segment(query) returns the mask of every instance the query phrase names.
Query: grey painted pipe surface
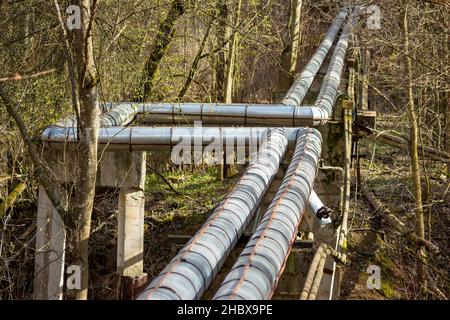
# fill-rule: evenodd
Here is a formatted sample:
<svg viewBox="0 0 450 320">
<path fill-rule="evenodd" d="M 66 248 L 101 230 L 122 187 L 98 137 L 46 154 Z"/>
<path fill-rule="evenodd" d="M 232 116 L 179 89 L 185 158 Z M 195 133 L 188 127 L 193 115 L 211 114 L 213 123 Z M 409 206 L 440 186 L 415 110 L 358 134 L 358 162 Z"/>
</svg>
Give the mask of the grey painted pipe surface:
<svg viewBox="0 0 450 320">
<path fill-rule="evenodd" d="M 334 105 L 338 96 L 339 87 L 345 63 L 345 59 L 349 44 L 350 36 L 351 36 L 356 17 L 355 11 L 353 12 L 345 26 L 333 53 L 330 63 L 330 66 L 326 74 L 318 97 L 313 107 L 319 109 L 321 114 L 324 119 L 331 117 L 332 115 Z M 327 121 L 322 121 L 321 125 L 325 124 Z"/>
<path fill-rule="evenodd" d="M 195 121 L 201 121 L 204 125 L 215 126 L 250 126 L 273 127 L 290 127 L 313 126 L 319 125 L 324 119 L 319 109 L 310 106 L 306 106 L 299 108 L 295 106 L 279 104 L 231 104 L 209 103 L 150 103 L 144 104 L 123 102 L 125 103 L 108 103 L 105 105 L 110 107 L 100 118 L 100 127 L 128 125 L 137 115 L 147 124 L 193 125 Z M 66 127 L 76 127 L 76 121 L 74 117 L 70 117 L 55 124 L 55 126 Z"/>
<path fill-rule="evenodd" d="M 252 147 L 259 146 L 266 130 L 271 128 L 255 127 L 241 127 L 237 128 L 233 127 L 211 128 L 205 127 L 201 128 L 187 127 L 106 127 L 100 128 L 99 135 L 99 147 L 104 148 L 108 151 L 169 151 L 181 143 L 185 146 L 194 146 L 198 144 L 206 146 L 212 143 L 216 143 L 222 146 L 226 146 L 232 143 L 235 147 L 252 145 Z M 45 129 L 40 138 L 47 143 L 53 145 L 58 148 L 63 148 L 65 144 L 75 144 L 77 140 L 77 129 L 72 127 L 65 127 L 53 126 Z M 295 143 L 296 135 L 297 131 L 303 129 L 295 128 L 284 128 L 289 144 Z"/>
<path fill-rule="evenodd" d="M 119 126 L 126 125 L 132 122 L 139 111 L 139 106 L 133 103 L 119 102 L 109 102 L 101 104 L 100 109 L 104 112 L 100 117 L 100 127 Z M 59 121 L 53 126 L 59 127 L 76 128 L 77 126 L 76 117 L 72 116 Z"/>
<path fill-rule="evenodd" d="M 230 299 L 259 300 L 270 299 L 277 285 L 278 280 L 281 275 L 293 243 L 296 238 L 300 222 L 313 186 L 317 171 L 321 148 L 321 135 L 316 129 L 306 129 L 298 132 L 296 149 L 281 186 L 247 245 L 215 295 L 213 299 Z"/>
<path fill-rule="evenodd" d="M 320 112 L 314 108 L 310 107 L 299 108 L 294 106 L 279 104 L 229 104 L 207 103 L 160 103 L 158 104 L 145 104 L 140 106 L 140 110 L 146 123 L 161 124 L 184 125 L 192 124 L 196 121 L 202 121 L 203 125 L 224 126 L 230 125 L 239 126 L 289 127 L 312 126 L 320 124 L 322 120 L 322 116 Z"/>
<path fill-rule="evenodd" d="M 287 149 L 287 134 L 281 129 L 269 129 L 256 159 L 251 163 L 234 188 L 216 208 L 203 226 L 199 229 L 195 235 L 160 274 L 149 285 L 139 296 L 138 300 L 168 299 L 173 300 L 186 300 L 199 299 L 211 284 L 227 257 L 247 227 L 276 174 Z"/>
<path fill-rule="evenodd" d="M 281 104 L 297 106 L 300 106 L 303 101 L 313 82 L 332 46 L 340 29 L 348 14 L 349 9 L 343 9 L 338 14 L 328 31 L 324 39 L 308 63 L 296 79 L 283 100 Z"/>
</svg>

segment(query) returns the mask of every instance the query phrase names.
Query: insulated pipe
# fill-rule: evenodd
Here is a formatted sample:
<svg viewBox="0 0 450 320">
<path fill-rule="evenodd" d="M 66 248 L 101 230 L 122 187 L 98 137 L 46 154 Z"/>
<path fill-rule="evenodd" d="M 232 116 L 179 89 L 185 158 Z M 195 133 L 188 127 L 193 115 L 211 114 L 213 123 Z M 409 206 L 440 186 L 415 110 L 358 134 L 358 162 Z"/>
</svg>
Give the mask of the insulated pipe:
<svg viewBox="0 0 450 320">
<path fill-rule="evenodd" d="M 322 123 L 323 117 L 319 109 L 309 106 L 299 108 L 295 106 L 279 104 L 230 104 L 208 103 L 157 103 L 155 104 L 144 104 L 139 106 L 142 117 L 144 122 L 150 124 L 161 124 L 184 125 L 192 124 L 195 121 L 202 121 L 203 125 L 220 126 L 224 126 L 228 125 L 241 126 L 286 127 L 316 126 Z"/>
<path fill-rule="evenodd" d="M 309 207 L 310 211 L 316 215 L 321 209 L 325 206 L 318 196 L 314 190 L 312 190 L 310 195 L 309 202 Z"/>
<path fill-rule="evenodd" d="M 211 284 L 232 249 L 248 226 L 278 170 L 287 148 L 287 134 L 281 129 L 269 129 L 257 157 L 250 164 L 235 187 L 216 208 L 206 222 L 195 235 L 162 272 L 139 296 L 139 300 L 167 299 L 172 300 L 186 300 L 199 299 Z"/>
<path fill-rule="evenodd" d="M 308 202 L 308 207 L 310 211 L 316 218 L 320 220 L 320 224 L 322 227 L 332 222 L 331 218 L 332 210 L 323 204 L 323 203 L 318 196 L 314 190 L 312 190 Z"/>
<path fill-rule="evenodd" d="M 216 293 L 213 299 L 234 299 L 255 300 L 270 299 L 281 275 L 290 252 L 292 245 L 296 238 L 300 222 L 313 186 L 317 171 L 321 149 L 321 135 L 316 129 L 305 129 L 298 132 L 296 146 L 293 157 L 280 187 L 276 195 L 244 250 Z"/>
<path fill-rule="evenodd" d="M 101 108 L 104 112 L 100 117 L 100 127 L 119 126 L 126 125 L 132 122 L 139 111 L 138 105 L 131 103 L 126 103 L 109 102 L 101 104 Z M 56 123 L 54 126 L 59 127 L 70 127 L 77 128 L 77 122 L 75 117 L 71 116 Z"/>
<path fill-rule="evenodd" d="M 255 151 L 264 136 L 264 134 L 268 128 L 258 127 L 241 127 L 237 128 L 233 127 L 212 128 L 206 127 L 105 127 L 99 129 L 99 147 L 104 148 L 108 151 L 169 151 L 176 147 L 207 146 L 211 144 L 233 148 L 244 147 Z M 77 129 L 72 127 L 65 127 L 53 126 L 45 129 L 40 138 L 47 143 L 53 145 L 57 148 L 64 148 L 65 144 L 75 144 L 77 141 Z M 284 131 L 287 135 L 288 143 L 295 143 L 296 135 L 298 130 L 304 130 L 297 128 L 285 128 Z"/>
<path fill-rule="evenodd" d="M 100 123 L 101 127 L 126 125 L 132 121 L 138 114 L 141 121 L 146 124 L 192 125 L 196 121 L 201 121 L 204 125 L 215 126 L 251 126 L 274 127 L 289 127 L 316 126 L 320 124 L 325 120 L 320 112 L 316 107 L 306 106 L 300 109 L 294 106 L 279 104 L 232 104 L 210 103 L 150 103 L 146 104 L 132 103 L 122 103 L 116 105 L 102 115 L 100 119 Z M 72 116 L 55 124 L 55 126 L 66 127 L 76 127 L 76 119 Z"/>
<path fill-rule="evenodd" d="M 318 109 L 323 119 L 326 119 L 332 117 L 333 107 L 337 98 L 342 75 L 344 68 L 346 55 L 352 30 L 355 22 L 356 16 L 355 12 L 353 12 L 345 26 L 333 53 L 330 63 L 330 66 L 326 74 L 320 91 L 317 99 L 312 108 Z M 320 123 L 320 125 L 324 125 L 327 121 L 325 120 Z"/>
<path fill-rule="evenodd" d="M 331 255 L 335 261 L 345 264 L 346 262 L 346 258 L 345 254 L 341 254 L 328 245 L 329 244 L 322 243 L 317 250 L 310 265 L 300 299 L 301 300 L 314 300 L 317 294 L 323 273 L 324 265 L 327 256 Z"/>
<path fill-rule="evenodd" d="M 332 25 L 329 29 L 324 39 L 308 63 L 297 78 L 282 101 L 282 104 L 296 106 L 300 106 L 303 101 L 313 82 L 331 48 L 340 29 L 348 14 L 349 9 L 344 9 L 339 12 Z"/>
</svg>

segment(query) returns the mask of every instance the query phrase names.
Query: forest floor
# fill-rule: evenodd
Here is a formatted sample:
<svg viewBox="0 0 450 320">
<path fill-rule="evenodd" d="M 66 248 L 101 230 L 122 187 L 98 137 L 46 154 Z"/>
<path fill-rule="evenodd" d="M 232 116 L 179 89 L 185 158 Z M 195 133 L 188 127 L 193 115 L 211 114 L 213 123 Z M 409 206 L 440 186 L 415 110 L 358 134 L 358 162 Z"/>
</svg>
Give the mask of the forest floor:
<svg viewBox="0 0 450 320">
<path fill-rule="evenodd" d="M 348 255 L 350 262 L 345 268 L 341 290 L 341 299 L 418 299 L 418 290 L 415 278 L 415 249 L 413 245 L 396 233 L 383 222 L 383 213 L 374 211 L 360 192 L 362 186 L 357 186 L 354 180 L 352 194 L 351 213 L 349 222 Z M 407 225 L 410 230 L 414 230 L 414 202 L 408 154 L 404 151 L 363 139 L 359 145 L 360 153 L 361 183 L 367 190 L 371 190 L 376 196 L 396 217 Z M 425 222 L 427 231 L 426 239 L 440 247 L 439 254 L 427 253 L 429 281 L 428 299 L 443 299 L 450 296 L 450 283 L 448 269 L 450 259 L 449 242 L 450 220 L 450 196 L 449 183 L 445 181 L 444 166 L 427 161 L 420 163 L 428 175 L 429 186 L 422 178 Z M 381 290 L 370 290 L 367 285 L 368 274 L 366 269 L 371 265 L 379 266 L 381 271 Z M 388 119 L 379 118 L 379 130 L 395 130 L 395 124 Z"/>
</svg>

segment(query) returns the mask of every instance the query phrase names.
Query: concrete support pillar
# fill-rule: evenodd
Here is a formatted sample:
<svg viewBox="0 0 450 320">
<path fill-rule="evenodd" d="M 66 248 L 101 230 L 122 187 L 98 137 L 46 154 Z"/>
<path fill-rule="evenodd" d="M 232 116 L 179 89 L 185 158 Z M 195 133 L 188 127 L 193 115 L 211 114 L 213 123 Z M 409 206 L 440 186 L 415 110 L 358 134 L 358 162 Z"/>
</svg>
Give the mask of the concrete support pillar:
<svg viewBox="0 0 450 320">
<path fill-rule="evenodd" d="M 103 156 L 99 169 L 98 182 L 98 187 L 108 187 L 119 188 L 118 229 L 117 260 L 117 273 L 119 277 L 118 286 L 118 299 L 132 299 L 137 289 L 145 283 L 146 276 L 143 272 L 144 240 L 144 207 L 145 201 L 144 192 L 146 172 L 146 152 L 124 152 L 118 153 L 106 152 Z"/>
<path fill-rule="evenodd" d="M 35 264 L 34 295 L 34 299 L 39 300 L 59 300 L 63 298 L 64 276 L 65 244 L 66 232 L 62 218 L 51 203 L 43 187 L 40 185 L 39 194 L 37 220 L 36 245 Z"/>
<path fill-rule="evenodd" d="M 117 268 L 118 274 L 126 276 L 136 276 L 143 273 L 144 227 L 144 205 L 145 201 L 143 189 L 135 187 L 130 187 L 126 188 L 121 188 L 119 195 L 118 235 Z"/>
<path fill-rule="evenodd" d="M 144 231 L 144 191 L 146 171 L 146 152 L 102 152 L 97 174 L 97 187 L 119 189 L 118 232 L 117 261 L 117 272 L 119 276 L 119 297 L 129 299 L 133 297 L 135 289 L 145 282 L 145 275 L 143 273 Z M 66 232 L 62 219 L 52 205 L 44 189 L 40 186 L 37 225 L 34 292 L 34 299 L 62 299 L 64 282 L 64 256 Z M 48 163 L 51 163 L 52 170 L 60 179 L 59 183 L 75 180 L 76 172 L 68 160 L 73 158 L 72 154 L 65 155 L 58 152 L 49 152 Z"/>
</svg>

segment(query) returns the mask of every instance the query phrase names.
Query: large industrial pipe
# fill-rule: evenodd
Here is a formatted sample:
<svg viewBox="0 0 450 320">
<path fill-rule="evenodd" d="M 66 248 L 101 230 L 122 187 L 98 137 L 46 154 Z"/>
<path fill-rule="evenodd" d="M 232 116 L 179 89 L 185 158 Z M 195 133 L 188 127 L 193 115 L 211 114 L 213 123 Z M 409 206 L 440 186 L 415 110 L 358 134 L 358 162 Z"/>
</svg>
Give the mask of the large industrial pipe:
<svg viewBox="0 0 450 320">
<path fill-rule="evenodd" d="M 337 98 L 342 75 L 344 68 L 346 55 L 349 44 L 350 37 L 352 33 L 353 27 L 356 21 L 357 14 L 354 10 L 345 26 L 331 58 L 330 66 L 327 72 L 317 99 L 313 107 L 319 109 L 323 119 L 326 119 L 332 116 L 333 107 Z M 328 121 L 324 120 L 320 124 L 322 125 Z"/>
<path fill-rule="evenodd" d="M 297 143 L 292 160 L 289 166 L 280 188 L 247 245 L 215 295 L 213 299 L 233 299 L 256 300 L 270 299 L 276 287 L 279 278 L 282 273 L 293 243 L 296 238 L 300 222 L 313 186 L 314 180 L 316 176 L 321 149 L 321 135 L 316 129 L 306 129 L 298 132 Z"/>
<path fill-rule="evenodd" d="M 320 153 L 320 134 L 312 129 L 269 129 L 269 137 L 263 138 L 267 128 L 208 128 L 209 133 L 198 133 L 196 128 L 175 128 L 117 127 L 131 122 L 137 114 L 143 114 L 147 122 L 160 124 L 169 123 L 174 125 L 191 124 L 197 120 L 207 125 L 277 126 L 296 127 L 304 125 L 314 126 L 326 123 L 331 116 L 333 106 L 336 99 L 352 24 L 351 20 L 346 25 L 333 54 L 319 97 L 314 105 L 301 107 L 297 104 L 288 103 L 277 105 L 233 104 L 155 104 L 111 103 L 105 104 L 105 113 L 102 117 L 99 144 L 111 151 L 128 150 L 171 150 L 183 142 L 188 145 L 217 143 L 221 146 L 230 141 L 249 146 L 255 137 L 263 142 L 257 157 L 253 160 L 235 188 L 213 213 L 211 217 L 188 244 L 140 296 L 141 299 L 199 299 L 209 285 L 252 217 L 275 174 L 289 142 L 296 138 L 296 151 L 283 183 L 275 198 L 243 254 L 217 294 L 216 298 L 232 297 L 250 299 L 270 298 L 283 268 L 307 201 L 314 213 L 320 204 L 315 197 L 310 195 Z M 46 129 L 42 135 L 44 141 L 61 145 L 77 142 L 76 121 L 68 120 Z M 315 75 L 323 62 L 323 53 L 328 50 L 329 40 L 335 37 L 346 15 L 343 10 L 336 19 L 325 39 L 305 71 Z M 297 86 L 303 88 L 297 91 L 294 86 L 288 99 L 302 99 L 303 91 L 310 86 L 308 76 L 305 72 L 303 82 Z M 282 249 L 278 251 L 272 248 L 270 244 Z M 256 290 L 247 290 L 256 284 Z"/>
<path fill-rule="evenodd" d="M 139 300 L 162 299 L 176 300 L 181 299 L 186 300 L 199 299 L 207 289 L 217 274 L 229 254 L 247 227 L 276 174 L 286 151 L 288 141 L 286 133 L 281 129 L 271 129 L 264 140 L 256 158 L 250 164 L 235 187 L 216 208 L 206 222 L 195 235 L 162 272 L 139 296 Z"/>
<path fill-rule="evenodd" d="M 260 127 L 226 127 L 218 128 L 202 127 L 104 127 L 99 129 L 99 147 L 108 151 L 170 151 L 177 147 L 185 147 L 206 146 L 213 144 L 219 147 L 230 148 L 236 148 L 243 147 L 255 150 L 262 140 L 268 128 Z M 41 135 L 41 139 L 57 148 L 63 148 L 65 144 L 75 144 L 77 141 L 77 128 L 69 127 L 52 126 L 45 129 Z M 285 128 L 284 131 L 290 144 L 295 142 L 297 131 L 303 129 L 295 128 Z"/>
<path fill-rule="evenodd" d="M 349 10 L 347 9 L 342 9 L 339 13 L 331 27 L 329 29 L 324 39 L 308 63 L 297 78 L 282 101 L 282 104 L 296 106 L 300 106 L 303 101 L 313 82 L 331 48 L 340 29 L 348 14 Z"/>
<path fill-rule="evenodd" d="M 140 110 L 137 104 L 130 103 L 108 102 L 101 104 L 100 108 L 103 112 L 100 118 L 100 127 L 121 126 L 127 125 L 132 122 Z M 72 116 L 59 121 L 53 126 L 59 127 L 76 128 L 77 126 L 76 117 Z"/>
</svg>

